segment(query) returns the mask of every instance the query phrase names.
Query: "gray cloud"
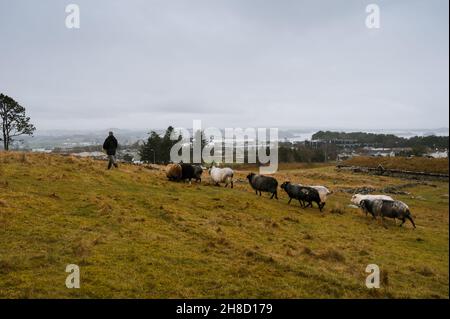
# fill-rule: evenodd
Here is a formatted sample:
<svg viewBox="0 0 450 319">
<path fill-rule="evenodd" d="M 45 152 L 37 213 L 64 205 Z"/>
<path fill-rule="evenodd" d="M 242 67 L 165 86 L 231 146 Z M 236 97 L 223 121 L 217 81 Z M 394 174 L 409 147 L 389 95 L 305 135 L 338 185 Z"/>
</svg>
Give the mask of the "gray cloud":
<svg viewBox="0 0 450 319">
<path fill-rule="evenodd" d="M 34 1 L 0 1 L 0 91 L 12 96 L 25 105 L 39 128 L 99 128 L 112 127 L 137 128 L 164 127 L 168 125 L 190 126 L 193 119 L 200 119 L 210 126 L 253 126 L 403 128 L 448 126 L 448 2 L 444 0 L 418 1 L 377 1 L 381 9 L 381 30 L 370 30 L 365 27 L 365 5 L 374 1 L 354 0 L 344 1 L 275 1 L 201 0 L 146 1 L 78 0 L 81 10 L 81 30 L 69 30 L 64 27 L 65 3 L 55 0 Z"/>
</svg>

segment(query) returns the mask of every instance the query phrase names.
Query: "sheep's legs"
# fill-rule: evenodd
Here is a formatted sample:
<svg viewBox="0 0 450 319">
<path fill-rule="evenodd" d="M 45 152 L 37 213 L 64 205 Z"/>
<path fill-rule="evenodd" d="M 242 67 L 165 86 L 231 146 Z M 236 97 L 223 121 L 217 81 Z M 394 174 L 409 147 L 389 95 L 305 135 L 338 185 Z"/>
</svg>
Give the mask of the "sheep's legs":
<svg viewBox="0 0 450 319">
<path fill-rule="evenodd" d="M 322 211 L 322 210 L 325 205 L 325 203 L 318 203 L 319 209 L 321 213 Z"/>
<path fill-rule="evenodd" d="M 387 228 L 387 225 L 386 227 L 384 216 L 382 216 L 381 219 L 382 224 L 384 228 Z"/>
<path fill-rule="evenodd" d="M 292 198 L 290 198 L 288 202 L 288 204 L 290 204 L 292 200 Z"/>
<path fill-rule="evenodd" d="M 409 221 L 410 219 L 410 221 L 412 224 L 415 229 L 416 227 L 416 226 L 412 218 L 413 217 L 407 216 L 406 217 Z"/>
<path fill-rule="evenodd" d="M 380 224 L 385 227 L 384 222 L 383 224 L 383 219 L 381 216 L 378 218 L 375 217 L 375 219 L 380 226 Z"/>
<path fill-rule="evenodd" d="M 415 229 L 416 227 L 416 226 L 412 218 L 408 216 L 404 216 L 406 217 L 403 217 L 402 222 L 399 226 L 400 228 L 406 221 L 406 219 L 410 220 L 410 221 Z"/>
<path fill-rule="evenodd" d="M 230 184 L 231 186 L 229 187 L 233 188 L 233 183 L 231 180 Z M 228 181 L 225 185 L 226 188 L 229 184 Z"/>
</svg>

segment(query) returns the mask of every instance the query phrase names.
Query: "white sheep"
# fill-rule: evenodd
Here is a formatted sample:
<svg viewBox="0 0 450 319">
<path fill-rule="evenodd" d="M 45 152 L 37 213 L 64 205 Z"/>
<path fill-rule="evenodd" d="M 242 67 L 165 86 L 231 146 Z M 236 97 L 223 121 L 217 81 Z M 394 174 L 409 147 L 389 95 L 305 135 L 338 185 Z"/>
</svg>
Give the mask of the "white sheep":
<svg viewBox="0 0 450 319">
<path fill-rule="evenodd" d="M 368 195 L 360 194 L 356 194 L 352 196 L 351 201 L 354 205 L 360 206 L 360 202 L 365 199 L 372 200 L 378 199 L 385 200 L 389 200 L 393 201 L 394 199 L 391 197 L 387 195 Z"/>
<path fill-rule="evenodd" d="M 227 167 L 223 168 L 221 168 L 213 167 L 209 169 L 209 174 L 211 178 L 212 183 L 216 185 L 218 185 L 221 183 L 225 183 L 225 187 L 227 187 L 229 183 L 230 185 L 231 183 L 231 188 L 233 188 L 233 179 L 234 173 L 232 169 Z"/>
</svg>

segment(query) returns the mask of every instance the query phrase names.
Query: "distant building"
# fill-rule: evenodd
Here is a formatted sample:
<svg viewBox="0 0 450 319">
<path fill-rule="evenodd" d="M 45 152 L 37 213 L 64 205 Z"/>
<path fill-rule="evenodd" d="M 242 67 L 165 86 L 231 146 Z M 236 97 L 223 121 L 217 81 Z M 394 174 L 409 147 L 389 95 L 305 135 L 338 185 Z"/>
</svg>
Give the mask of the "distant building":
<svg viewBox="0 0 450 319">
<path fill-rule="evenodd" d="M 429 158 L 448 158 L 448 150 L 444 151 L 437 151 L 430 153 L 426 154 L 425 156 Z"/>
<path fill-rule="evenodd" d="M 364 155 L 376 157 L 394 157 L 396 156 L 396 152 L 393 149 L 389 148 L 382 148 L 368 147 L 364 147 L 363 150 Z"/>
<path fill-rule="evenodd" d="M 50 153 L 53 151 L 45 148 L 36 148 L 31 150 L 33 151 L 31 152 L 44 153 Z"/>
<path fill-rule="evenodd" d="M 71 153 L 72 156 L 83 157 L 87 157 L 99 159 L 106 159 L 107 157 L 107 155 L 105 153 L 97 151 L 93 151 L 95 152 L 85 152 L 75 153 Z"/>
<path fill-rule="evenodd" d="M 360 156 L 360 155 L 354 152 L 350 153 L 344 153 L 346 152 L 342 153 L 341 153 L 337 155 L 337 161 L 343 161 L 351 159 L 355 157 Z"/>
<path fill-rule="evenodd" d="M 358 140 L 348 139 L 315 139 L 311 140 L 305 140 L 304 142 L 305 146 L 308 146 L 313 148 L 317 148 L 323 145 L 328 145 L 330 144 L 342 147 L 351 148 L 352 148 L 360 146 L 360 144 L 356 141 Z"/>
<path fill-rule="evenodd" d="M 125 157 L 129 157 L 131 158 L 131 162 L 139 162 L 141 159 L 141 155 L 140 157 L 139 151 L 130 149 L 125 149 L 123 150 L 119 150 L 118 153 L 118 157 L 123 159 Z"/>
</svg>

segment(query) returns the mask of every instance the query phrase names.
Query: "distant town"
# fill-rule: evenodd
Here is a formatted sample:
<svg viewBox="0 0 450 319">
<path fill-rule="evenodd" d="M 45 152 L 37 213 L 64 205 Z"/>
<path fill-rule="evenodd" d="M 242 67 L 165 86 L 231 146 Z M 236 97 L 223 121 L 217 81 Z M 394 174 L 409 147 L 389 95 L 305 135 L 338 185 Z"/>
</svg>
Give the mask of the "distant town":
<svg viewBox="0 0 450 319">
<path fill-rule="evenodd" d="M 349 133 L 334 131 L 317 131 L 294 129 L 287 129 L 279 130 L 279 162 L 313 162 L 342 161 L 358 156 L 387 157 L 404 156 L 409 157 L 418 156 L 436 158 L 448 158 L 448 128 L 435 130 L 395 131 L 390 134 L 354 132 Z M 118 158 L 123 161 L 136 163 L 153 162 L 156 158 L 143 159 L 141 155 L 143 146 L 149 137 L 149 132 L 118 129 L 113 129 L 90 132 L 60 131 L 50 131 L 38 133 L 31 137 L 26 137 L 19 141 L 14 142 L 11 149 L 16 150 L 49 153 L 68 154 L 81 157 L 88 157 L 100 159 L 107 158 L 101 146 L 108 130 L 114 131 L 119 141 L 120 147 L 118 154 Z M 164 129 L 155 130 L 160 136 L 164 136 Z"/>
</svg>

